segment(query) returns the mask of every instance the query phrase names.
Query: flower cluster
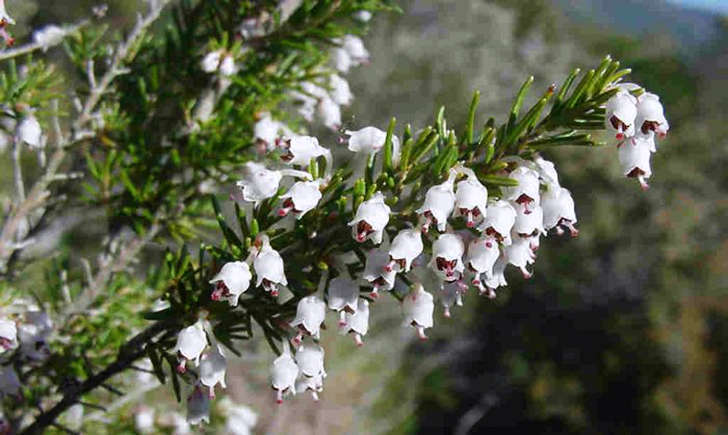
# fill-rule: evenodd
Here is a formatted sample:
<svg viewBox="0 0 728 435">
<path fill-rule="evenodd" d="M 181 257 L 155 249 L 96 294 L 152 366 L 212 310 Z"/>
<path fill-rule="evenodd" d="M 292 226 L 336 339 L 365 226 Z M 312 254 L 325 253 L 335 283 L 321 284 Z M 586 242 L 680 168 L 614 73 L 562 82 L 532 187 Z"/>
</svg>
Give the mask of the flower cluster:
<svg viewBox="0 0 728 435">
<path fill-rule="evenodd" d="M 652 175 L 650 161 L 652 153 L 656 152 L 655 136 L 663 139 L 669 130 L 669 125 L 665 117 L 663 108 L 657 95 L 647 92 L 635 97 L 634 92 L 643 91 L 638 85 L 630 84 L 623 84 L 618 86 L 618 92 L 607 101 L 606 109 L 605 128 L 616 136 L 619 153 L 619 161 L 624 175 L 631 178 L 636 178 L 643 190 L 649 189 L 649 185 L 646 180 Z"/>
</svg>

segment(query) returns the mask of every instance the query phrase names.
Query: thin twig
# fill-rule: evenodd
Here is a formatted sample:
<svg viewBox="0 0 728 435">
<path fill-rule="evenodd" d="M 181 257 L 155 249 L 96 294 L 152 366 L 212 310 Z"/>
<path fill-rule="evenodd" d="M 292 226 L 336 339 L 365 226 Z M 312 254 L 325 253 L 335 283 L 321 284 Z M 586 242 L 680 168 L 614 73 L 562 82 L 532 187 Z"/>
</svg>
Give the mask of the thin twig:
<svg viewBox="0 0 728 435">
<path fill-rule="evenodd" d="M 31 53 L 40 49 L 47 50 L 51 45 L 35 41 L 9 50 L 0 51 L 0 61 L 1 61 Z M 64 38 L 88 24 L 89 24 L 90 20 L 83 20 L 77 24 L 64 29 L 65 33 L 54 45 L 60 44 Z"/>
</svg>

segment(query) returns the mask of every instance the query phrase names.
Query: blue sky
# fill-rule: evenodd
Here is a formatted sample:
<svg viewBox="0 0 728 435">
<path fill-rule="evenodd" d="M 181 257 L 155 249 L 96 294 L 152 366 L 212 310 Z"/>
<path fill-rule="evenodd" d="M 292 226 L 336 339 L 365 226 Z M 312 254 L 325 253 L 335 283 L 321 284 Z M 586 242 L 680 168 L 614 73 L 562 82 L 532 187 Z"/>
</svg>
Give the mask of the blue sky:
<svg viewBox="0 0 728 435">
<path fill-rule="evenodd" d="M 674 3 L 689 7 L 715 11 L 725 14 L 728 14 L 728 0 L 669 0 Z"/>
</svg>

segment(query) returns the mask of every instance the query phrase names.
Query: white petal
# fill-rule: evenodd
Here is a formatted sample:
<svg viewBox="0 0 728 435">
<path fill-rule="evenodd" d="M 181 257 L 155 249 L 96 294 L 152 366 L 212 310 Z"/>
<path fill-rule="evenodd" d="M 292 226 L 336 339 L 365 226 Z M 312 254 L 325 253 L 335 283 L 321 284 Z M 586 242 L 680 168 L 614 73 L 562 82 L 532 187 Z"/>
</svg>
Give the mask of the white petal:
<svg viewBox="0 0 728 435">
<path fill-rule="evenodd" d="M 361 277 L 371 283 L 372 283 L 379 278 L 383 279 L 387 285 L 383 290 L 391 290 L 394 286 L 396 274 L 396 270 L 387 271 L 385 268 L 389 261 L 389 256 L 388 252 L 378 249 L 374 249 L 367 254 L 365 268 Z"/>
<path fill-rule="evenodd" d="M 199 367 L 200 382 L 207 387 L 214 388 L 218 383 L 224 388 L 226 387 L 225 378 L 227 366 L 226 359 L 217 346 L 213 346 L 202 358 Z"/>
<path fill-rule="evenodd" d="M 367 334 L 369 326 L 369 314 L 370 316 L 369 302 L 364 299 L 359 299 L 356 311 L 352 314 L 347 313 L 346 318 L 346 325 L 342 328 L 342 332 L 353 332 L 363 336 Z"/>
<path fill-rule="evenodd" d="M 622 169 L 624 175 L 629 175 L 633 170 L 638 169 L 643 172 L 645 178 L 649 178 L 651 175 L 650 156 L 651 158 L 650 142 L 647 140 L 642 140 L 638 137 L 635 137 L 630 140 L 624 142 L 619 148 L 619 159 Z"/>
<path fill-rule="evenodd" d="M 284 265 L 283 260 L 278 252 L 271 248 L 270 245 L 264 245 L 254 261 L 254 268 L 257 278 L 256 286 L 260 286 L 265 278 L 266 279 L 275 284 L 280 284 L 287 285 L 287 281 L 284 270 Z"/>
<path fill-rule="evenodd" d="M 40 124 L 33 115 L 27 115 L 18 126 L 18 136 L 21 141 L 25 142 L 32 147 L 37 148 L 42 146 L 42 132 Z"/>
<path fill-rule="evenodd" d="M 177 343 L 175 350 L 181 354 L 186 360 L 194 360 L 198 365 L 200 356 L 208 343 L 206 334 L 204 330 L 202 320 L 198 320 L 196 323 L 181 330 L 178 335 Z"/>
<path fill-rule="evenodd" d="M 324 351 L 322 347 L 317 345 L 302 345 L 296 353 L 296 363 L 297 363 L 301 373 L 310 377 L 325 376 L 324 363 Z"/>
<path fill-rule="evenodd" d="M 340 106 L 329 97 L 325 97 L 319 102 L 318 109 L 318 114 L 323 124 L 328 128 L 335 131 L 338 131 L 342 124 L 341 111 Z"/>
<path fill-rule="evenodd" d="M 530 212 L 526 214 L 526 209 L 523 207 L 515 207 L 517 211 L 515 222 L 512 231 L 519 234 L 525 234 L 530 235 L 536 232 L 543 232 L 543 210 L 541 206 L 533 206 L 527 210 Z"/>
<path fill-rule="evenodd" d="M 483 222 L 478 228 L 485 233 L 490 227 L 503 238 L 503 244 L 505 245 L 510 244 L 510 233 L 516 218 L 516 211 L 508 201 L 500 200 L 494 200 L 489 202 L 487 209 L 487 213 Z"/>
<path fill-rule="evenodd" d="M 253 162 L 249 162 L 244 165 L 243 179 L 237 182 L 237 186 L 241 188 L 244 200 L 251 202 L 257 202 L 274 196 L 278 189 L 282 175 L 279 171 L 267 170 L 264 165 Z"/>
<path fill-rule="evenodd" d="M 405 272 L 409 272 L 413 260 L 419 256 L 423 250 L 423 244 L 420 230 L 411 229 L 407 229 L 399 232 L 392 242 L 389 252 L 390 257 L 394 260 L 405 260 Z"/>
<path fill-rule="evenodd" d="M 208 394 L 204 393 L 198 385 L 187 399 L 187 420 L 189 424 L 196 425 L 202 422 L 209 423 L 210 419 L 210 399 Z"/>
<path fill-rule="evenodd" d="M 218 70 L 223 53 L 222 50 L 217 50 L 207 54 L 203 59 L 201 63 L 201 67 L 204 72 L 208 73 L 212 73 Z"/>
<path fill-rule="evenodd" d="M 405 296 L 403 300 L 404 326 L 419 326 L 425 328 L 433 327 L 434 300 L 432 294 L 425 291 L 421 284 L 415 284 L 411 292 Z"/>
<path fill-rule="evenodd" d="M 442 232 L 446 229 L 447 219 L 454 209 L 456 199 L 451 180 L 448 180 L 441 184 L 431 187 L 426 193 L 424 204 L 415 212 L 421 215 L 428 211 L 437 220 L 438 230 Z"/>
<path fill-rule="evenodd" d="M 353 97 L 348 82 L 343 78 L 337 74 L 332 74 L 330 77 L 330 82 L 331 88 L 330 96 L 333 101 L 338 104 L 345 106 L 351 104 Z"/>
<path fill-rule="evenodd" d="M 38 44 L 43 47 L 43 50 L 46 50 L 50 47 L 58 44 L 62 41 L 66 34 L 66 33 L 61 27 L 54 25 L 48 25 L 44 27 L 33 32 L 33 38 L 36 44 Z"/>
<path fill-rule="evenodd" d="M 346 130 L 345 134 L 349 136 L 348 149 L 353 152 L 371 153 L 375 153 L 382 149 L 386 140 L 386 132 L 374 127 L 365 127 L 359 130 L 355 131 Z"/>
<path fill-rule="evenodd" d="M 290 198 L 294 205 L 294 210 L 299 213 L 298 218 L 302 218 L 307 212 L 315 208 L 322 197 L 322 194 L 319 189 L 320 183 L 313 181 L 298 181 L 292 186 L 287 193 L 280 197 L 283 199 Z"/>
<path fill-rule="evenodd" d="M 213 284 L 221 280 L 223 282 L 231 294 L 231 305 L 236 306 L 238 297 L 248 289 L 252 275 L 249 267 L 247 263 L 238 261 L 226 263 L 219 272 L 209 283 Z"/>
<path fill-rule="evenodd" d="M 325 319 L 326 304 L 318 297 L 313 295 L 302 298 L 297 305 L 297 311 L 295 319 L 290 323 L 291 327 L 303 326 L 307 332 L 315 338 L 319 338 L 321 325 Z"/>
<path fill-rule="evenodd" d="M 471 268 L 475 269 L 479 273 L 486 273 L 489 277 L 492 272 L 493 267 L 500 254 L 500 251 L 497 243 L 487 238 L 479 238 L 474 240 L 469 244 L 467 261 Z"/>
</svg>

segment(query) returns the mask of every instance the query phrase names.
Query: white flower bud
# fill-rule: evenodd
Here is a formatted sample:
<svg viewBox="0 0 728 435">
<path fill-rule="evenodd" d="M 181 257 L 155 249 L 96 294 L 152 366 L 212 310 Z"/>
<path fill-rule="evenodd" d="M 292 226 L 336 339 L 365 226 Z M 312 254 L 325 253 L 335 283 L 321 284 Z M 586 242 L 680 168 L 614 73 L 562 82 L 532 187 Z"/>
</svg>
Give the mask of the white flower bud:
<svg viewBox="0 0 728 435">
<path fill-rule="evenodd" d="M 606 107 L 605 126 L 607 130 L 615 134 L 616 139 L 620 141 L 635 134 L 635 121 L 637 114 L 637 99 L 626 90 L 621 90 L 607 101 Z"/>
<path fill-rule="evenodd" d="M 486 187 L 482 185 L 476 177 L 470 177 L 457 183 L 455 209 L 455 213 L 465 217 L 466 223 L 469 228 L 473 227 L 481 220 L 485 217 L 486 213 L 488 194 Z"/>
<path fill-rule="evenodd" d="M 462 293 L 461 286 L 456 282 L 452 282 L 450 283 L 445 283 L 439 293 L 439 298 L 444 310 L 443 315 L 447 318 L 451 318 L 451 313 L 450 308 L 455 305 L 462 306 Z"/>
<path fill-rule="evenodd" d="M 492 200 L 488 202 L 487 212 L 485 218 L 478 228 L 481 231 L 487 236 L 494 239 L 498 242 L 508 246 L 511 242 L 510 233 L 515 223 L 517 212 L 508 201 L 500 200 Z"/>
<path fill-rule="evenodd" d="M 657 133 L 660 138 L 664 137 L 667 133 L 669 129 L 669 125 L 664 115 L 664 109 L 657 95 L 650 93 L 645 93 L 638 98 L 637 107 L 636 124 L 640 134 L 647 135 L 651 135 Z"/>
<path fill-rule="evenodd" d="M 556 185 L 549 185 L 542 197 L 543 219 L 543 224 L 546 231 L 556 227 L 560 235 L 564 231 L 559 227 L 566 227 L 571 233 L 572 237 L 578 236 L 578 230 L 573 226 L 577 221 L 574 202 L 568 189 L 560 187 Z"/>
<path fill-rule="evenodd" d="M 647 190 L 649 186 L 646 181 L 651 175 L 651 167 L 650 163 L 651 153 L 650 139 L 636 136 L 620 145 L 619 150 L 619 161 L 624 175 L 631 178 L 636 178 L 639 182 L 643 190 Z"/>
<path fill-rule="evenodd" d="M 324 351 L 322 347 L 317 345 L 312 345 L 304 346 L 302 345 L 296 353 L 296 360 L 302 377 L 301 382 L 301 388 L 297 388 L 298 392 L 303 391 L 310 390 L 314 400 L 318 400 L 318 393 L 323 390 L 323 380 L 326 376 L 324 365 Z"/>
<path fill-rule="evenodd" d="M 420 283 L 416 283 L 408 294 L 404 297 L 402 305 L 404 316 L 403 326 L 413 326 L 417 331 L 418 337 L 422 340 L 426 340 L 425 329 L 433 326 L 433 320 L 434 304 L 433 297 L 430 293 L 426 292 Z"/>
<path fill-rule="evenodd" d="M 187 422 L 192 425 L 197 425 L 204 421 L 204 422 L 209 424 L 210 420 L 210 397 L 202 391 L 201 386 L 195 386 L 193 391 L 187 399 Z"/>
<path fill-rule="evenodd" d="M 325 319 L 326 303 L 317 296 L 312 295 L 302 298 L 298 303 L 296 317 L 290 324 L 291 327 L 300 329 L 298 335 L 294 340 L 296 344 L 301 343 L 304 333 L 318 339 L 320 338 L 320 329 Z"/>
<path fill-rule="evenodd" d="M 354 281 L 346 277 L 340 276 L 330 280 L 328 291 L 328 307 L 333 310 L 339 312 L 339 326 L 346 324 L 346 313 L 353 313 L 357 311 L 359 296 L 359 285 Z"/>
<path fill-rule="evenodd" d="M 362 243 L 369 238 L 376 245 L 380 244 L 382 240 L 383 231 L 389 221 L 391 209 L 384 203 L 384 197 L 381 192 L 377 192 L 368 200 L 361 203 L 358 208 L 354 219 L 347 224 L 352 227 L 352 235 L 357 242 Z"/>
<path fill-rule="evenodd" d="M 371 12 L 367 10 L 359 10 L 361 11 L 357 11 L 354 15 L 355 19 L 365 23 L 371 20 L 372 16 Z"/>
<path fill-rule="evenodd" d="M 282 208 L 278 210 L 278 215 L 282 217 L 288 215 L 291 211 L 297 215 L 297 219 L 301 219 L 307 212 L 315 208 L 322 197 L 320 190 L 320 183 L 317 181 L 298 181 L 292 186 L 287 193 L 281 196 L 283 200 Z"/>
<path fill-rule="evenodd" d="M 514 207 L 517 211 L 516 217 L 512 231 L 514 233 L 521 235 L 530 235 L 543 232 L 543 208 L 539 205 L 535 205 L 530 209 L 526 209 L 522 207 Z"/>
<path fill-rule="evenodd" d="M 413 260 L 419 256 L 423 250 L 423 244 L 420 229 L 406 229 L 399 232 L 392 242 L 389 251 L 389 261 L 384 270 L 390 271 L 393 270 L 397 272 L 409 272 L 411 268 Z"/>
<path fill-rule="evenodd" d="M 367 334 L 369 325 L 369 302 L 364 299 L 358 299 L 357 309 L 352 313 L 346 313 L 346 318 L 344 324 L 340 328 L 340 333 L 345 334 L 349 333 L 353 334 L 355 343 L 359 347 L 363 345 L 362 337 Z"/>
<path fill-rule="evenodd" d="M 248 264 L 244 262 L 237 261 L 226 263 L 216 275 L 208 283 L 216 285 L 211 297 L 213 301 L 227 300 L 231 306 L 237 306 L 239 297 L 243 293 L 249 288 L 252 277 Z"/>
<path fill-rule="evenodd" d="M 425 221 L 422 228 L 423 232 L 427 233 L 431 224 L 435 223 L 439 232 L 444 232 L 447 225 L 447 219 L 454 209 L 456 197 L 453 190 L 454 172 L 450 176 L 443 184 L 432 186 L 426 193 L 424 204 L 420 208 L 415 211 L 424 217 Z"/>
<path fill-rule="evenodd" d="M 458 235 L 449 233 L 444 233 L 433 243 L 432 250 L 432 257 L 429 265 L 434 271 L 439 278 L 447 282 L 455 281 L 460 279 L 464 270 L 464 265 L 462 259 L 465 249 L 464 243 Z"/>
<path fill-rule="evenodd" d="M 209 53 L 204 57 L 201 63 L 201 67 L 204 72 L 209 73 L 219 72 L 224 76 L 228 76 L 234 74 L 236 70 L 234 60 L 230 54 L 221 49 Z"/>
<path fill-rule="evenodd" d="M 17 346 L 17 328 L 15 322 L 11 320 L 5 319 L 0 319 L 0 351 L 8 350 Z"/>
<path fill-rule="evenodd" d="M 200 382 L 205 386 L 209 388 L 209 397 L 214 399 L 215 395 L 214 388 L 218 383 L 224 389 L 226 385 L 225 379 L 227 367 L 226 359 L 219 345 L 216 345 L 207 350 L 202 356 L 199 366 L 199 370 Z"/>
<path fill-rule="evenodd" d="M 291 355 L 287 342 L 284 342 L 284 349 L 282 354 L 273 361 L 271 368 L 271 384 L 277 395 L 276 400 L 278 404 L 282 403 L 283 395 L 288 393 L 292 394 L 296 393 L 295 383 L 299 373 L 299 368 Z"/>
<path fill-rule="evenodd" d="M 526 212 L 528 213 L 531 206 L 537 206 L 540 202 L 540 190 L 539 174 L 534 170 L 525 166 L 519 166 L 509 174 L 509 178 L 518 182 L 518 186 L 510 186 L 502 188 L 503 194 L 505 199 L 515 202 L 517 204 L 522 205 Z"/>
<path fill-rule="evenodd" d="M 288 283 L 285 275 L 283 259 L 278 252 L 271 247 L 268 236 L 264 236 L 259 239 L 261 246 L 254 259 L 253 265 L 257 279 L 256 287 L 263 286 L 264 290 L 271 293 L 274 297 L 278 295 L 278 285 L 287 285 Z"/>
<path fill-rule="evenodd" d="M 16 135 L 19 141 L 27 143 L 32 148 L 39 148 L 43 146 L 42 133 L 41 127 L 37 119 L 31 114 L 26 115 L 18 125 Z"/>
<path fill-rule="evenodd" d="M 513 241 L 511 245 L 505 247 L 504 254 L 509 264 L 510 264 L 520 269 L 524 278 L 527 279 L 531 278 L 532 273 L 527 270 L 527 266 L 535 262 L 535 255 L 531 247 L 531 242 L 530 237 L 522 237 L 515 233 L 512 235 Z"/>
<path fill-rule="evenodd" d="M 202 353 L 207 346 L 208 342 L 206 333 L 204 329 L 204 320 L 200 319 L 196 323 L 181 330 L 178 335 L 177 339 L 177 343 L 174 350 L 180 358 L 180 362 L 177 368 L 177 372 L 184 373 L 186 370 L 186 361 L 194 361 L 196 366 L 199 366 L 200 357 Z"/>
<path fill-rule="evenodd" d="M 393 270 L 387 270 L 387 266 L 389 262 L 389 255 L 386 251 L 378 249 L 374 249 L 367 254 L 365 268 L 361 277 L 373 285 L 373 290 L 370 296 L 377 299 L 379 290 L 384 290 L 389 291 L 394 287 L 396 274 L 397 272 Z"/>
<path fill-rule="evenodd" d="M 351 103 L 353 99 L 353 95 L 348 84 L 347 80 L 343 78 L 337 74 L 332 74 L 330 77 L 330 87 L 331 85 L 330 97 L 335 103 L 343 106 L 347 106 Z"/>
</svg>

